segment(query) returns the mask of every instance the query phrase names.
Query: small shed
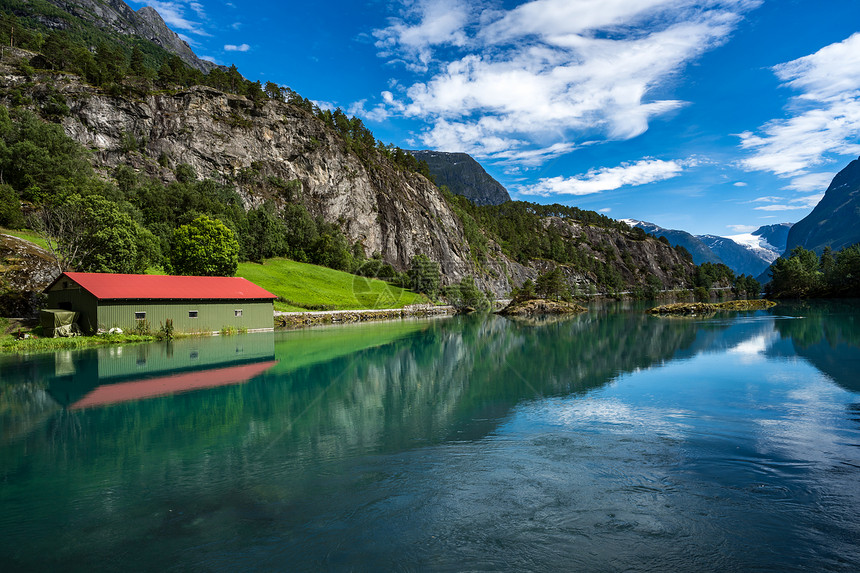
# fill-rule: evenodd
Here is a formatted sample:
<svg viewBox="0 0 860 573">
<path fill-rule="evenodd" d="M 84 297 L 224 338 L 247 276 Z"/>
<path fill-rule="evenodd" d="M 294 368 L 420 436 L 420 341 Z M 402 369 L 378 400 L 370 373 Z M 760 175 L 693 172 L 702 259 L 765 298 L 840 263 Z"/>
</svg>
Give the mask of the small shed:
<svg viewBox="0 0 860 573">
<path fill-rule="evenodd" d="M 273 330 L 273 303 L 275 295 L 243 278 L 237 277 L 205 277 L 66 272 L 62 274 L 45 290 L 49 308 L 77 312 L 79 329 L 88 334 L 117 327 L 127 331 L 138 329 L 157 331 L 170 319 L 176 333 L 213 333 L 225 331 L 258 331 Z"/>
<path fill-rule="evenodd" d="M 70 337 L 81 334 L 77 327 L 78 317 L 78 313 L 72 311 L 56 309 L 42 309 L 40 312 L 40 323 L 42 327 L 42 332 L 44 336 L 53 338 L 64 337 Z"/>
</svg>

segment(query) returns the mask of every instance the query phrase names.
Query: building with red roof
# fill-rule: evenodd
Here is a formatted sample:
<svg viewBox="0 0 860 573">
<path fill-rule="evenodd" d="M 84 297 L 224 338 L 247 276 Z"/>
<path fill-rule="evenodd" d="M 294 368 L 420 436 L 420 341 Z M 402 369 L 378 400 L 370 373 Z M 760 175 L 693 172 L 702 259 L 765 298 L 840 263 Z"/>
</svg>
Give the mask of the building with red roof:
<svg viewBox="0 0 860 573">
<path fill-rule="evenodd" d="M 273 330 L 273 303 L 275 295 L 243 278 L 237 277 L 204 277 L 65 272 L 46 289 L 49 308 L 78 312 L 77 323 L 82 331 L 89 334 L 120 327 L 124 332 L 136 329 L 156 331 L 170 319 L 176 332 L 197 333 Z"/>
</svg>

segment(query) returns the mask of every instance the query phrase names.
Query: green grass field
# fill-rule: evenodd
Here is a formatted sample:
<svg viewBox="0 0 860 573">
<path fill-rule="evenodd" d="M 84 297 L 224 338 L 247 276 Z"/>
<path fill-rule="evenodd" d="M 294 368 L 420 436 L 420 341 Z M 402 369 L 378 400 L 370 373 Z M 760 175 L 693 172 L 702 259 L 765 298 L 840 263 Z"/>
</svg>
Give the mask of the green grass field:
<svg viewBox="0 0 860 573">
<path fill-rule="evenodd" d="M 284 300 L 275 302 L 275 309 L 283 311 L 379 309 L 400 308 L 407 305 L 426 302 L 425 297 L 375 279 L 370 279 L 323 267 L 284 259 L 270 259 L 263 264 L 249 263 L 240 263 L 236 274 L 247 279 L 277 295 Z"/>
</svg>

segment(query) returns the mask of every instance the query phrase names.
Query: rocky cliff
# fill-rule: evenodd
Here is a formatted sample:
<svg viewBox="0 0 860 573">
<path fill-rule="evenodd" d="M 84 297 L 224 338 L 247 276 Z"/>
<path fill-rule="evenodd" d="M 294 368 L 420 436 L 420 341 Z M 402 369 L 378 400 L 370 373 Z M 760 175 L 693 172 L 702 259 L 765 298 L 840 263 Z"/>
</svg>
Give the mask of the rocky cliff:
<svg viewBox="0 0 860 573">
<path fill-rule="evenodd" d="M 176 33 L 169 29 L 157 11 L 149 6 L 144 6 L 136 12 L 121 0 L 45 0 L 55 6 L 75 17 L 92 24 L 102 29 L 151 41 L 169 52 L 177 55 L 188 65 L 203 72 L 207 72 L 216 67 L 215 63 L 198 58 L 191 48 Z M 65 18 L 54 14 L 48 15 L 40 12 L 34 2 L 25 2 L 19 13 L 27 15 L 38 14 L 38 18 L 43 24 L 52 29 L 67 29 L 71 23 Z"/>
<path fill-rule="evenodd" d="M 421 150 L 411 152 L 416 158 L 426 161 L 437 185 L 442 186 L 447 186 L 453 193 L 467 197 L 470 201 L 478 205 L 498 205 L 510 200 L 510 196 L 504 186 L 490 176 L 478 162 L 466 153 L 450 153 L 435 151 Z"/>
<path fill-rule="evenodd" d="M 480 287 L 500 296 L 558 264 L 550 261 L 534 261 L 523 264 L 510 260 L 491 239 L 485 253 L 478 257 L 468 246 L 462 222 L 435 185 L 420 175 L 397 167 L 376 150 L 360 159 L 337 133 L 305 109 L 276 100 L 259 102 L 206 87 L 156 92 L 134 98 L 115 96 L 83 83 L 71 74 L 46 74 L 30 78 L 16 74 L 12 65 L 0 70 L 0 104 L 13 86 L 46 85 L 62 96 L 70 111 L 61 121 L 66 133 L 92 151 L 92 163 L 108 179 L 115 167 L 124 164 L 167 182 L 175 178 L 172 169 L 181 164 L 190 164 L 201 177 L 209 177 L 235 186 L 247 208 L 268 199 L 281 204 L 289 200 L 265 184 L 273 178 L 289 183 L 295 194 L 288 199 L 301 201 L 313 215 L 338 223 L 351 242 L 360 241 L 368 255 L 377 253 L 399 270 L 407 269 L 413 255 L 423 254 L 440 263 L 445 285 L 472 274 Z M 691 265 L 679 257 L 673 249 L 651 238 L 634 237 L 634 233 L 547 218 L 545 224 L 563 227 L 565 237 L 598 262 L 615 266 L 628 286 L 647 285 L 651 275 L 658 277 L 663 288 L 680 288 L 691 273 Z M 564 267 L 570 286 L 581 291 L 601 291 L 601 277 L 593 271 Z"/>
<path fill-rule="evenodd" d="M 860 213 L 860 160 L 854 160 L 835 176 L 821 200 L 809 215 L 794 225 L 789 232 L 786 247 L 787 254 L 796 246 L 801 246 L 820 254 L 827 245 L 835 251 L 860 242 L 860 228 L 857 224 Z"/>
<path fill-rule="evenodd" d="M 29 318 L 37 316 L 42 300 L 42 292 L 59 274 L 48 252 L 30 242 L 10 235 L 0 234 L 0 316 L 8 317 Z"/>
</svg>

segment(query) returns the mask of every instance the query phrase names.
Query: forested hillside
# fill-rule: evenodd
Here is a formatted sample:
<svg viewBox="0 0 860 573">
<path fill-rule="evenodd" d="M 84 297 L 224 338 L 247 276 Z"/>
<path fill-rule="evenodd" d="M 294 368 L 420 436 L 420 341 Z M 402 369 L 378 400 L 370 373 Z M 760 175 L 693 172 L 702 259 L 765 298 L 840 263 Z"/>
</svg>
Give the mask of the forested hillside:
<svg viewBox="0 0 860 573">
<path fill-rule="evenodd" d="M 463 197 L 446 195 L 429 180 L 428 165 L 398 147 L 378 141 L 360 119 L 336 110 L 321 109 L 286 86 L 245 80 L 234 66 L 202 71 L 147 40 L 100 28 L 39 1 L 0 4 L 0 40 L 14 45 L 1 53 L 0 136 L 4 206 L 0 226 L 36 225 L 53 237 L 61 267 L 100 271 L 135 272 L 154 266 L 169 272 L 199 272 L 176 265 L 186 236 L 209 237 L 225 256 L 227 273 L 241 260 L 257 261 L 280 256 L 405 282 L 419 255 L 438 266 L 442 287 L 472 276 L 480 288 L 502 297 L 528 280 L 559 266 L 571 291 L 609 293 L 694 288 L 697 270 L 682 250 L 599 214 L 564 206 L 510 202 L 496 206 L 477 206 Z M 50 29 L 43 23 L 63 20 L 65 25 Z M 28 8 L 44 9 L 49 17 L 27 12 Z"/>
</svg>

